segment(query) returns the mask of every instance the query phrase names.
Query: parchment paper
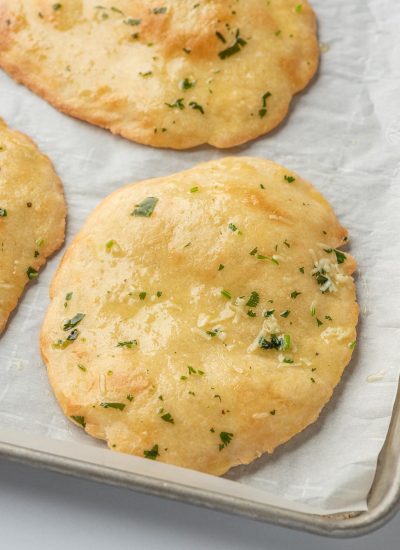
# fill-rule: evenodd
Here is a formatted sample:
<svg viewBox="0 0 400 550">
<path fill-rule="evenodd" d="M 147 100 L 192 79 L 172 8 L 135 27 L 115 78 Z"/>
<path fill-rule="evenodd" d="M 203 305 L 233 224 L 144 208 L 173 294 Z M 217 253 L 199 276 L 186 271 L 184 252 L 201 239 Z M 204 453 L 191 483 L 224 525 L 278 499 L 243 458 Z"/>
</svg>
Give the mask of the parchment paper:
<svg viewBox="0 0 400 550">
<path fill-rule="evenodd" d="M 222 152 L 206 147 L 186 152 L 158 150 L 134 144 L 61 114 L 0 71 L 0 115 L 10 125 L 29 134 L 52 160 L 64 184 L 69 208 L 68 243 L 95 205 L 103 198 L 123 184 L 186 169 L 198 162 L 218 158 L 228 154 L 261 156 L 277 161 L 312 181 L 333 205 L 341 221 L 351 232 L 351 253 L 359 260 L 358 295 L 362 311 L 358 342 L 354 358 L 332 400 L 317 423 L 269 457 L 263 457 L 249 466 L 235 469 L 226 476 L 235 482 L 236 492 L 248 495 L 253 486 L 255 495 L 264 490 L 270 501 L 277 497 L 289 507 L 302 505 L 328 513 L 366 509 L 366 497 L 373 479 L 378 455 L 387 432 L 398 381 L 400 349 L 400 154 L 400 4 L 389 0 L 313 0 L 320 22 L 320 40 L 324 44 L 320 72 L 311 87 L 296 99 L 288 120 L 275 133 L 235 150 Z M 0 342 L 0 429 L 77 443 L 73 448 L 104 447 L 64 419 L 50 390 L 38 346 L 38 335 L 48 300 L 48 285 L 62 256 L 60 252 L 40 274 L 38 283 L 29 287 Z M 217 487 L 232 486 L 232 481 L 214 480 Z M 193 473 L 200 483 L 207 477 L 212 486 L 213 478 Z M 175 469 L 171 467 L 167 470 L 173 478 Z"/>
</svg>

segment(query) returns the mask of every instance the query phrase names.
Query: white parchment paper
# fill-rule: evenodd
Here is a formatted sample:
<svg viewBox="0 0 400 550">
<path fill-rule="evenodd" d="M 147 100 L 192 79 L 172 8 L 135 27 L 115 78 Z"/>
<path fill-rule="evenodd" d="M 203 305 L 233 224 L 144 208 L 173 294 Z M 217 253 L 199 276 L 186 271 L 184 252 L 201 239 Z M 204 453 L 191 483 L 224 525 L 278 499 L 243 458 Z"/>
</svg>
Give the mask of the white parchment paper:
<svg viewBox="0 0 400 550">
<path fill-rule="evenodd" d="M 277 161 L 312 181 L 333 205 L 342 223 L 350 229 L 352 254 L 359 260 L 358 294 L 362 312 L 357 349 L 340 385 L 318 422 L 270 456 L 265 456 L 249 466 L 235 469 L 228 474 L 229 480 L 219 480 L 193 472 L 189 475 L 200 485 L 207 479 L 221 490 L 234 486 L 237 495 L 266 494 L 266 500 L 297 509 L 303 505 L 320 512 L 366 510 L 366 498 L 374 476 L 377 457 L 386 436 L 398 382 L 400 347 L 400 69 L 400 4 L 389 0 L 313 0 L 320 22 L 320 40 L 324 44 L 320 72 L 312 86 L 295 100 L 290 117 L 276 132 L 246 146 L 226 152 L 205 147 L 185 152 L 158 150 L 134 144 L 61 114 L 0 71 L 0 115 L 10 125 L 29 134 L 52 160 L 63 181 L 69 208 L 67 243 L 71 240 L 95 205 L 122 184 L 186 169 L 197 163 L 231 154 L 260 156 Z M 38 283 L 29 287 L 0 342 L 0 429 L 49 439 L 75 443 L 74 449 L 89 449 L 91 453 L 105 445 L 90 438 L 63 417 L 50 390 L 38 347 L 38 335 L 48 300 L 48 286 L 61 257 L 60 252 L 40 274 Z M 173 479 L 178 469 L 156 464 Z M 125 464 L 128 459 L 134 470 L 138 459 L 122 457 Z"/>
</svg>

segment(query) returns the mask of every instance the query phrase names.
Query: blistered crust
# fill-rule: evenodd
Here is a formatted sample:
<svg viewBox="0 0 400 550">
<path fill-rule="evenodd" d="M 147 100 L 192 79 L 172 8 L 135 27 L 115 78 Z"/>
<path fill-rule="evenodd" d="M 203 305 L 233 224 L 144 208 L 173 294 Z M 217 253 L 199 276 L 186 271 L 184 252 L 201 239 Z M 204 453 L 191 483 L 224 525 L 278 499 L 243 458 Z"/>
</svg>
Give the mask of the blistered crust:
<svg viewBox="0 0 400 550">
<path fill-rule="evenodd" d="M 17 304 L 26 284 L 38 276 L 38 272 L 50 255 L 60 247 L 64 240 L 66 209 L 62 186 L 48 158 L 42 154 L 27 136 L 11 129 L 0 119 L 0 239 L 1 243 L 0 254 L 0 333 L 3 331 L 10 314 Z"/>
<path fill-rule="evenodd" d="M 307 1 L 289 0 L 241 0 L 228 2 L 220 0 L 195 3 L 180 0 L 162 2 L 137 0 L 107 0 L 100 5 L 94 0 L 73 0 L 54 4 L 40 0 L 4 0 L 0 7 L 0 65 L 19 82 L 24 84 L 66 113 L 103 127 L 134 141 L 154 146 L 184 149 L 207 143 L 224 149 L 246 142 L 272 130 L 285 118 L 293 95 L 305 87 L 316 72 L 319 56 L 315 15 Z"/>
<path fill-rule="evenodd" d="M 51 302 L 41 334 L 41 348 L 53 389 L 65 414 L 98 438 L 106 440 L 111 449 L 220 475 L 235 465 L 248 463 L 265 452 L 270 452 L 316 420 L 352 355 L 358 315 L 353 278 L 355 260 L 338 249 L 347 241 L 347 233 L 324 198 L 309 183 L 272 162 L 250 158 L 229 158 L 196 166 L 187 172 L 123 187 L 103 201 L 91 215 L 65 255 L 51 287 Z M 131 215 L 146 198 L 154 210 L 149 217 Z M 66 341 L 74 329 L 73 342 Z"/>
</svg>

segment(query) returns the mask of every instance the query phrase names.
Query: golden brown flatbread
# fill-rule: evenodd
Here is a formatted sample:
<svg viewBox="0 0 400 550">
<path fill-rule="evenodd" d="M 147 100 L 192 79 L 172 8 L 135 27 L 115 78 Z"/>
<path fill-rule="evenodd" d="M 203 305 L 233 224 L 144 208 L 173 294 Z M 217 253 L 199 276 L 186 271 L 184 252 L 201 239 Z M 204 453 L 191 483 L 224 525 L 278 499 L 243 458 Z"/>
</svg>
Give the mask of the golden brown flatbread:
<svg viewBox="0 0 400 550">
<path fill-rule="evenodd" d="M 48 158 L 42 154 L 28 137 L 7 127 L 0 118 L 0 334 L 3 330 L 11 312 L 16 306 L 26 284 L 31 280 L 37 278 L 39 270 L 49 256 L 60 247 L 64 240 L 66 209 L 61 182 L 57 176 Z"/>
<path fill-rule="evenodd" d="M 303 89 L 312 78 L 318 65 L 319 51 L 316 33 L 316 18 L 307 0 L 208 0 L 195 3 L 184 0 L 103 0 L 68 0 L 58 3 L 41 0 L 2 0 L 0 7 L 0 66 L 15 78 L 68 114 L 106 128 L 131 140 L 154 146 L 184 149 L 206 143 L 222 148 L 231 147 L 246 142 L 272 130 L 285 118 L 293 95 Z"/>
<path fill-rule="evenodd" d="M 220 475 L 235 465 L 249 463 L 264 452 L 270 452 L 316 420 L 351 357 L 355 341 L 358 313 L 353 278 L 354 258 L 338 249 L 347 241 L 347 232 L 339 223 L 331 207 L 313 187 L 298 176 L 272 162 L 251 158 L 229 158 L 200 165 L 178 174 L 123 187 L 103 201 L 91 215 L 65 255 L 51 288 L 51 302 L 42 330 L 41 347 L 52 387 L 66 415 L 115 450 Z"/>
</svg>

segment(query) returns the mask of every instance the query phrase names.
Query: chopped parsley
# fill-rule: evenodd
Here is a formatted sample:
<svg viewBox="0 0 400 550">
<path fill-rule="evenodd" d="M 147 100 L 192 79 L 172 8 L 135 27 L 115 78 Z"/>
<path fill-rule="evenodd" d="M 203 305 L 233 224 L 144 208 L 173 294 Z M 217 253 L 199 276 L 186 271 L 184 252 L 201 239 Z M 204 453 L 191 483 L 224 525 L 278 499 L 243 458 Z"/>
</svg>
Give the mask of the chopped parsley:
<svg viewBox="0 0 400 550">
<path fill-rule="evenodd" d="M 84 428 L 86 427 L 86 422 L 84 417 L 82 416 L 71 416 L 70 418 L 76 422 L 76 423 L 80 425 Z"/>
<path fill-rule="evenodd" d="M 192 88 L 195 86 L 196 82 L 195 80 L 191 81 L 190 79 L 186 78 L 180 82 L 180 88 L 184 90 L 187 90 Z"/>
<path fill-rule="evenodd" d="M 162 415 L 161 418 L 163 420 L 166 422 L 173 424 L 174 424 L 174 420 L 171 414 L 170 413 L 166 413 Z"/>
<path fill-rule="evenodd" d="M 298 296 L 302 294 L 302 293 L 297 291 L 293 291 L 290 296 L 291 296 L 292 299 L 296 299 Z"/>
<path fill-rule="evenodd" d="M 134 400 L 134 396 L 132 394 L 128 394 L 126 397 L 127 400 L 131 402 Z"/>
<path fill-rule="evenodd" d="M 218 53 L 218 56 L 223 60 L 235 54 L 240 52 L 241 50 L 247 43 L 244 39 L 240 37 L 240 31 L 241 30 L 237 29 L 235 37 L 235 42 L 233 45 Z"/>
<path fill-rule="evenodd" d="M 229 223 L 228 228 L 233 232 L 234 232 L 238 231 L 238 227 L 233 223 Z"/>
<path fill-rule="evenodd" d="M 284 175 L 284 180 L 289 183 L 292 183 L 296 181 L 296 179 L 294 177 L 286 175 Z"/>
<path fill-rule="evenodd" d="M 176 108 L 180 110 L 183 110 L 185 107 L 183 102 L 184 100 L 184 98 L 179 98 L 173 103 L 166 103 L 164 104 L 170 108 Z"/>
<path fill-rule="evenodd" d="M 323 325 L 323 323 L 320 319 L 316 318 L 317 326 L 319 327 Z"/>
<path fill-rule="evenodd" d="M 0 208 L 0 217 L 7 217 L 7 210 L 3 208 Z"/>
<path fill-rule="evenodd" d="M 100 402 L 100 406 L 106 409 L 111 408 L 111 409 L 115 409 L 121 411 L 122 411 L 125 409 L 126 405 L 122 403 L 114 402 L 102 402 L 101 404 Z"/>
<path fill-rule="evenodd" d="M 132 26 L 137 26 L 141 24 L 141 19 L 139 19 L 127 18 L 129 19 L 122 21 L 126 24 Z"/>
<path fill-rule="evenodd" d="M 219 264 L 218 271 L 219 271 L 223 270 L 225 266 L 223 264 Z"/>
<path fill-rule="evenodd" d="M 155 208 L 158 201 L 158 198 L 152 197 L 147 197 L 140 203 L 136 205 L 135 204 L 135 208 L 131 214 L 131 215 L 141 217 L 150 217 L 153 213 Z"/>
<path fill-rule="evenodd" d="M 219 450 L 222 451 L 231 441 L 233 437 L 234 437 L 232 433 L 225 432 L 221 432 L 219 435 L 220 439 L 222 443 L 219 444 Z"/>
<path fill-rule="evenodd" d="M 85 314 L 81 313 L 77 313 L 74 317 L 64 323 L 63 328 L 64 332 L 65 331 L 69 330 L 75 327 L 82 321 L 85 316 Z"/>
<path fill-rule="evenodd" d="M 192 101 L 188 103 L 190 104 L 189 105 L 192 109 L 197 110 L 202 114 L 204 115 L 204 108 L 199 104 L 197 102 Z"/>
<path fill-rule="evenodd" d="M 267 318 L 268 317 L 272 316 L 274 314 L 275 310 L 266 310 L 268 311 L 264 311 L 263 316 Z"/>
<path fill-rule="evenodd" d="M 72 299 L 73 295 L 73 292 L 68 292 L 65 297 L 65 301 L 64 305 L 65 309 L 68 305 L 68 302 Z"/>
<path fill-rule="evenodd" d="M 154 14 L 165 14 L 167 11 L 167 7 L 157 7 L 159 8 L 154 8 L 153 11 Z"/>
<path fill-rule="evenodd" d="M 291 345 L 291 339 L 290 335 L 286 334 L 279 336 L 272 334 L 270 340 L 268 340 L 264 337 L 260 337 L 258 344 L 260 348 L 267 350 L 273 349 L 285 351 L 290 349 Z"/>
<path fill-rule="evenodd" d="M 296 4 L 295 11 L 297 13 L 301 13 L 302 11 L 303 6 L 302 4 L 298 4 L 297 6 Z"/>
<path fill-rule="evenodd" d="M 58 11 L 62 8 L 62 4 L 60 3 L 54 3 L 52 6 L 52 7 L 54 11 Z"/>
<path fill-rule="evenodd" d="M 258 305 L 260 298 L 259 293 L 258 293 L 255 291 L 253 291 L 250 296 L 249 300 L 247 301 L 246 306 L 251 307 L 255 307 Z"/>
<path fill-rule="evenodd" d="M 330 248 L 331 249 L 324 249 L 325 252 L 330 253 L 334 252 L 335 253 L 338 264 L 341 264 L 345 262 L 347 258 L 346 255 L 346 254 L 339 250 Z"/>
<path fill-rule="evenodd" d="M 147 293 L 145 292 L 140 292 L 139 295 L 139 299 L 143 301 L 144 300 L 145 300 Z"/>
<path fill-rule="evenodd" d="M 194 193 L 198 192 L 199 188 L 200 187 L 197 186 L 193 187 L 190 189 L 190 193 Z"/>
<path fill-rule="evenodd" d="M 221 291 L 221 295 L 228 299 L 231 299 L 232 297 L 231 293 L 227 290 L 223 289 Z"/>
<path fill-rule="evenodd" d="M 254 256 L 256 255 L 258 251 L 258 247 L 256 247 L 251 251 L 250 250 L 249 255 Z"/>
<path fill-rule="evenodd" d="M 32 267 L 30 266 L 29 266 L 26 272 L 28 279 L 32 280 L 38 277 L 38 271 Z"/>
<path fill-rule="evenodd" d="M 273 95 L 269 92 L 267 92 L 263 95 L 262 100 L 262 107 L 259 111 L 259 117 L 262 118 L 267 114 L 267 99 Z"/>
<path fill-rule="evenodd" d="M 81 364 L 78 364 L 77 367 L 84 372 L 87 372 L 87 370 L 85 366 Z"/>
<path fill-rule="evenodd" d="M 280 313 L 280 315 L 281 317 L 286 318 L 289 316 L 290 312 L 290 310 L 286 310 Z"/>
<path fill-rule="evenodd" d="M 152 448 L 151 450 L 144 450 L 143 455 L 144 453 L 144 457 L 153 460 L 155 460 L 160 456 L 159 451 L 159 447 L 156 443 Z"/>
<path fill-rule="evenodd" d="M 162 295 L 162 291 L 157 291 L 156 295 L 157 297 L 161 297 Z"/>
<path fill-rule="evenodd" d="M 351 349 L 354 349 L 356 346 L 356 341 L 352 341 L 354 342 L 349 343 L 348 347 Z"/>
<path fill-rule="evenodd" d="M 225 38 L 219 31 L 215 31 L 217 32 L 215 33 L 217 37 L 222 43 L 226 43 L 226 39 Z"/>
<path fill-rule="evenodd" d="M 254 311 L 250 310 L 248 310 L 247 314 L 248 316 L 253 318 L 256 317 L 256 313 Z"/>
<path fill-rule="evenodd" d="M 305 271 L 304 272 L 304 267 L 300 267 L 299 269 L 299 273 L 300 271 L 303 275 Z"/>
<path fill-rule="evenodd" d="M 136 340 L 127 341 L 123 341 L 118 343 L 117 346 L 118 347 L 130 349 L 134 348 L 133 347 L 138 345 L 138 341 L 135 339 Z"/>
</svg>

